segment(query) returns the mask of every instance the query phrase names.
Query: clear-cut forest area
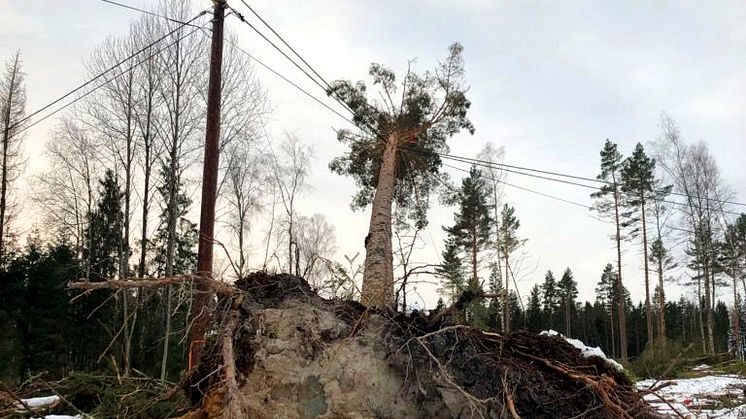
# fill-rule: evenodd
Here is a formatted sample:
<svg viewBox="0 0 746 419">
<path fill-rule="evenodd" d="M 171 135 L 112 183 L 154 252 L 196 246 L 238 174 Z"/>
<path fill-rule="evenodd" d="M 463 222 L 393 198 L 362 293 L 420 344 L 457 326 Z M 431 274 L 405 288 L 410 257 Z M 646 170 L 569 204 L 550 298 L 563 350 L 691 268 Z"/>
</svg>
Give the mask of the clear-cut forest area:
<svg viewBox="0 0 746 419">
<path fill-rule="evenodd" d="M 85 0 L 68 8 L 52 0 L 0 3 L 0 187 L 0 418 L 107 418 L 746 418 L 746 182 L 742 162 L 746 146 L 746 128 L 733 103 L 746 104 L 745 63 L 733 58 L 746 44 L 739 16 L 746 18 L 745 4 L 637 6 L 599 2 L 587 11 L 573 3 L 528 7 L 523 4 L 333 3 L 323 0 L 281 5 L 243 0 Z M 681 53 L 669 41 L 690 33 L 688 24 L 702 29 Z"/>
</svg>

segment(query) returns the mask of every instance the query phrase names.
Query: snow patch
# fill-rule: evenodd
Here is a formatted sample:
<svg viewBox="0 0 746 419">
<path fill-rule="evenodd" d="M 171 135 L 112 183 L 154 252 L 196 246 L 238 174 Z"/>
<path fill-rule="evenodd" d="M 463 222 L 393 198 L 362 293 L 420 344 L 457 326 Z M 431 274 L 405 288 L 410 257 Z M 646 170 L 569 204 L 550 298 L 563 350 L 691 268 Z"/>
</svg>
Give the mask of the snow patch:
<svg viewBox="0 0 746 419">
<path fill-rule="evenodd" d="M 40 408 L 54 405 L 60 402 L 60 397 L 56 395 L 51 395 L 53 396 L 35 397 L 36 398 L 23 399 L 23 404 L 19 403 L 15 404 L 17 408 L 25 408 L 24 405 L 32 409 L 36 408 Z"/>
<path fill-rule="evenodd" d="M 746 386 L 746 380 L 736 375 L 722 374 L 716 374 L 695 378 L 658 381 L 654 379 L 648 379 L 637 382 L 637 387 L 642 390 L 647 389 L 654 385 L 661 388 L 656 391 L 657 396 L 653 394 L 647 394 L 643 397 L 662 414 L 674 414 L 673 409 L 686 418 L 741 418 L 746 417 L 746 405 L 742 404 L 734 407 L 709 410 L 707 406 L 716 406 L 719 399 L 726 396 L 735 400 L 743 399 L 743 390 Z M 669 402 L 671 406 L 662 401 L 661 397 Z"/>
<path fill-rule="evenodd" d="M 569 338 L 551 329 L 540 332 L 539 335 L 550 336 L 559 336 L 576 348 L 581 350 L 581 355 L 587 358 L 594 356 L 602 358 L 610 365 L 620 371 L 624 370 L 623 366 L 616 361 L 606 356 L 600 347 L 591 347 L 586 345 L 581 341 L 577 339 Z"/>
<path fill-rule="evenodd" d="M 51 414 L 41 417 L 36 417 L 31 419 L 83 419 L 85 418 L 81 415 L 69 416 L 71 415 L 60 415 Z"/>
</svg>

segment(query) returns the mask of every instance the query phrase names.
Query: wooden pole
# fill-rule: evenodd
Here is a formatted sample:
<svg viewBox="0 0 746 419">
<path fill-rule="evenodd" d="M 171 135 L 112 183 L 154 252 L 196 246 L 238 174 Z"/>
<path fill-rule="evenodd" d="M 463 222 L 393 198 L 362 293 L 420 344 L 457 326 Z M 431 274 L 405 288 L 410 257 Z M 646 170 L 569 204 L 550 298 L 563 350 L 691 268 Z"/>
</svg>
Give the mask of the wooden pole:
<svg viewBox="0 0 746 419">
<path fill-rule="evenodd" d="M 212 277 L 215 212 L 219 158 L 220 121 L 221 107 L 221 86 L 224 22 L 226 4 L 225 0 L 213 0 L 214 9 L 213 13 L 211 51 L 207 100 L 207 110 L 201 206 L 197 269 L 197 274 L 208 278 Z M 206 292 L 199 292 L 194 295 L 192 309 L 193 323 L 190 333 L 190 363 L 198 363 L 204 343 L 204 337 L 210 322 L 210 318 L 207 306 L 211 298 L 211 294 Z M 208 291 L 202 284 L 198 283 L 198 291 Z"/>
</svg>

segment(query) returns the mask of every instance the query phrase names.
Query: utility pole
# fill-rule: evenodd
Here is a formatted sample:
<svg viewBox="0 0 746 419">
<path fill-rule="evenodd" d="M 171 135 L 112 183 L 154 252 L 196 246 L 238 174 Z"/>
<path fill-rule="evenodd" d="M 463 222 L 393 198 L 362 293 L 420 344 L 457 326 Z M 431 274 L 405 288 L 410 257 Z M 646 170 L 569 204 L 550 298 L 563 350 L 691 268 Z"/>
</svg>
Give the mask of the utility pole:
<svg viewBox="0 0 746 419">
<path fill-rule="evenodd" d="M 226 4 L 225 0 L 213 0 L 214 7 L 212 25 L 211 54 L 210 60 L 205 143 L 199 237 L 198 248 L 197 274 L 212 277 L 215 212 L 219 158 L 220 118 L 221 110 L 221 87 L 224 23 L 224 19 Z M 197 284 L 198 291 L 193 298 L 192 312 L 193 322 L 190 332 L 190 342 L 189 365 L 190 369 L 199 362 L 204 342 L 205 334 L 210 323 L 210 315 L 207 307 L 212 296 L 204 286 Z"/>
</svg>

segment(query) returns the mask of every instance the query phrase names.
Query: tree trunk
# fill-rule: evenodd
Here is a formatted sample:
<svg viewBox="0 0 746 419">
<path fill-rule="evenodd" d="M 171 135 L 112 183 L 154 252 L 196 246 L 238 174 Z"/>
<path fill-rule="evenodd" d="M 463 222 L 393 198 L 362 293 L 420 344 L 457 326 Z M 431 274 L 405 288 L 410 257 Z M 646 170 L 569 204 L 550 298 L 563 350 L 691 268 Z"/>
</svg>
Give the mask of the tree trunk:
<svg viewBox="0 0 746 419">
<path fill-rule="evenodd" d="M 176 219 L 177 215 L 176 200 L 178 180 L 178 160 L 179 128 L 180 91 L 178 88 L 175 98 L 175 108 L 177 111 L 174 120 L 173 131 L 171 140 L 169 157 L 168 190 L 168 202 L 167 206 L 168 214 L 167 227 L 166 260 L 165 273 L 167 277 L 173 276 L 176 238 Z M 166 379 L 166 371 L 168 360 L 169 343 L 171 318 L 171 306 L 172 290 L 169 285 L 167 292 L 166 327 L 164 335 L 164 340 L 162 357 L 161 374 L 160 378 L 162 381 Z M 178 42 L 175 46 L 178 54 L 180 44 Z"/>
<path fill-rule="evenodd" d="M 647 345 L 652 345 L 654 338 L 654 332 L 653 313 L 650 296 L 649 274 L 648 251 L 647 229 L 646 220 L 646 204 L 644 198 L 641 201 L 641 214 L 642 222 L 643 244 L 644 270 L 645 284 L 645 308 L 646 316 L 647 338 Z"/>
<path fill-rule="evenodd" d="M 500 221 L 496 187 L 496 185 L 493 189 L 494 208 L 495 238 L 495 253 L 496 264 L 498 275 L 498 282 L 500 282 L 502 278 L 501 266 L 500 259 L 500 240 L 499 219 Z M 505 330 L 504 315 L 501 320 L 502 330 Z M 497 311 L 499 314 L 499 309 Z"/>
<path fill-rule="evenodd" d="M 565 324 L 566 336 L 569 337 L 571 336 L 571 310 L 570 303 L 566 298 L 565 305 Z"/>
<path fill-rule="evenodd" d="M 132 93 L 134 76 L 131 70 L 128 78 L 127 111 L 126 143 L 125 170 L 125 188 L 124 192 L 125 206 L 124 210 L 122 247 L 120 251 L 120 279 L 129 279 L 130 234 L 131 196 L 132 175 L 134 155 L 134 136 L 132 122 L 133 114 Z M 124 346 L 123 355 L 123 361 L 124 375 L 129 377 L 131 366 L 131 333 L 129 323 L 130 319 L 128 302 L 129 294 L 123 291 L 123 342 Z M 133 330 L 135 326 L 133 323 L 131 327 Z M 136 318 L 135 314 L 132 319 Z"/>
<path fill-rule="evenodd" d="M 375 193 L 372 205 L 371 217 L 366 250 L 366 254 L 361 301 L 364 305 L 371 307 L 390 307 L 394 302 L 393 264 L 392 245 L 391 208 L 395 185 L 396 163 L 398 144 L 398 138 L 396 133 L 391 133 L 388 138 L 384 150 Z"/>
<path fill-rule="evenodd" d="M 708 342 L 708 354 L 715 354 L 714 341 L 714 319 L 712 306 L 713 294 L 712 296 L 713 283 L 712 279 L 709 274 L 710 274 L 709 259 L 705 265 L 705 295 L 707 315 L 706 321 Z"/>
<path fill-rule="evenodd" d="M 663 265 L 663 261 L 659 257 L 658 264 L 658 273 L 659 293 L 658 297 L 659 321 L 659 337 L 662 346 L 665 350 L 666 342 L 666 336 L 665 301 L 665 296 L 663 282 L 664 282 Z"/>
<path fill-rule="evenodd" d="M 140 253 L 138 271 L 138 278 L 143 279 L 146 273 L 146 264 L 148 237 L 147 233 L 149 206 L 149 192 L 152 166 L 151 165 L 151 140 L 150 136 L 151 120 L 150 122 L 151 114 L 150 107 L 152 106 L 149 99 L 146 127 L 144 143 L 145 162 L 144 173 L 144 183 L 142 209 L 142 223 L 141 234 Z"/>
<path fill-rule="evenodd" d="M 737 286 L 736 275 L 734 271 L 733 278 L 733 295 L 734 299 L 733 316 L 733 333 L 735 344 L 735 348 L 737 355 L 739 359 L 743 359 L 743 351 L 740 330 L 740 311 L 738 305 L 738 301 Z"/>
<path fill-rule="evenodd" d="M 698 269 L 697 272 L 697 278 L 698 276 L 697 285 L 697 309 L 698 319 L 700 334 L 702 345 L 702 350 L 703 354 L 707 354 L 707 345 L 705 337 L 703 316 L 702 315 L 702 311 L 704 308 L 702 303 L 701 288 L 702 278 Z"/>
<path fill-rule="evenodd" d="M 612 357 L 617 357 L 617 348 L 615 336 L 615 329 L 616 325 L 614 324 L 613 303 L 609 307 L 610 326 L 611 348 Z"/>
<path fill-rule="evenodd" d="M 2 162 L 0 185 L 0 264 L 4 263 L 6 252 L 5 247 L 7 246 L 6 237 L 6 233 L 7 227 L 6 223 L 8 183 L 8 155 L 9 143 L 11 140 L 11 127 L 15 122 L 11 120 L 11 113 L 13 106 L 15 85 L 18 71 L 19 57 L 19 53 L 16 53 L 11 71 L 10 83 L 8 86 L 8 96 L 4 99 L 5 111 L 3 128 L 2 149 Z"/>
<path fill-rule="evenodd" d="M 164 343 L 163 347 L 161 369 L 160 380 L 162 381 L 166 380 L 166 378 L 168 359 L 169 344 L 171 333 L 171 322 L 172 290 L 172 286 L 170 285 L 166 287 L 167 291 L 167 294 L 165 312 L 166 317 L 165 320 Z"/>
<path fill-rule="evenodd" d="M 619 212 L 619 198 L 615 178 L 614 180 L 615 187 L 614 192 L 615 224 L 616 228 L 617 261 L 618 273 L 617 271 L 616 291 L 616 301 L 618 312 L 619 331 L 620 353 L 621 359 L 626 362 L 627 358 L 627 345 L 626 314 L 624 304 L 621 256 L 621 242 Z"/>
<path fill-rule="evenodd" d="M 509 280 L 510 276 L 509 263 L 508 253 L 506 248 L 505 255 L 505 284 L 504 307 L 504 332 L 509 334 L 510 330 L 510 311 L 509 288 Z"/>
</svg>

